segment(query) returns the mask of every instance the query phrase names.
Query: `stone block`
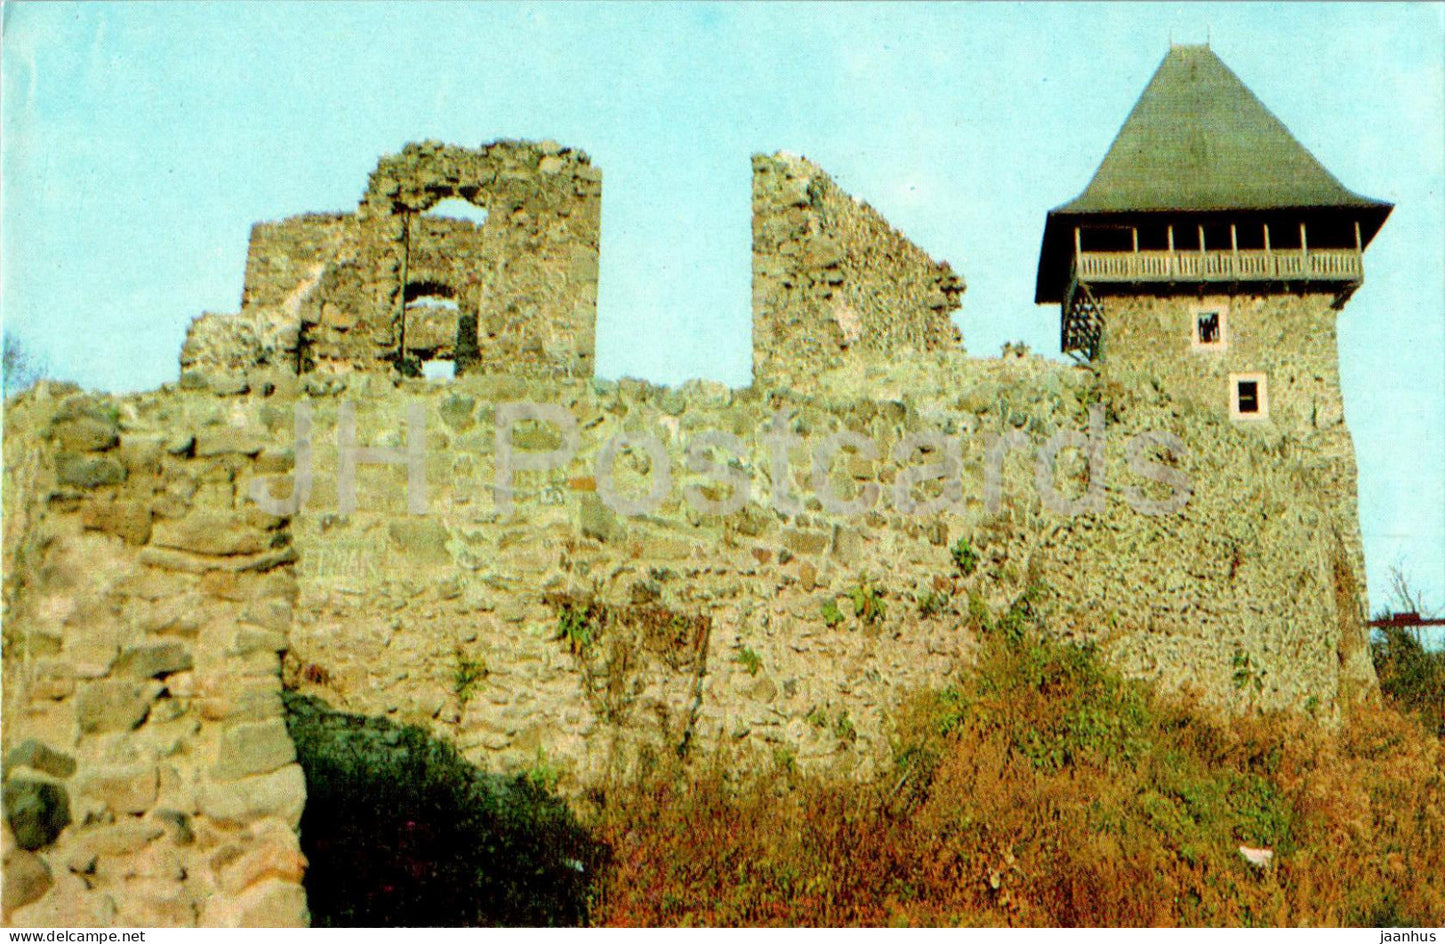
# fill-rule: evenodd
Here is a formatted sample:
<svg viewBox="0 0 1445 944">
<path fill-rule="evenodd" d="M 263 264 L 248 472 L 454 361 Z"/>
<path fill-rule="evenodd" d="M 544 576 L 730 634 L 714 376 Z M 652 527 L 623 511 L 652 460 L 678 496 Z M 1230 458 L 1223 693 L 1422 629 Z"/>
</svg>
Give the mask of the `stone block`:
<svg viewBox="0 0 1445 944">
<path fill-rule="evenodd" d="M 226 455 L 235 455 L 256 456 L 266 447 L 267 441 L 263 436 L 255 432 L 236 428 L 202 430 L 196 434 L 194 450 L 196 456 L 201 458 Z"/>
<path fill-rule="evenodd" d="M 459 432 L 472 428 L 476 425 L 473 413 L 476 403 L 474 397 L 455 395 L 444 399 L 439 407 L 439 413 L 443 423 L 448 427 Z"/>
<path fill-rule="evenodd" d="M 201 924 L 208 927 L 253 928 L 272 927 L 306 927 L 309 922 L 305 891 L 299 884 L 272 878 L 262 882 L 234 898 L 214 896 L 207 900 L 201 914 Z"/>
<path fill-rule="evenodd" d="M 113 534 L 133 545 L 143 545 L 149 540 L 151 532 L 151 510 L 139 502 L 125 501 L 102 502 L 94 501 L 81 506 L 82 525 L 87 529 Z"/>
<path fill-rule="evenodd" d="M 305 781 L 301 766 L 290 764 L 272 772 L 231 781 L 204 783 L 199 796 L 199 809 L 203 815 L 224 823 L 244 824 L 270 817 L 281 818 L 293 827 L 298 826 L 306 795 Z"/>
<path fill-rule="evenodd" d="M 52 434 L 62 449 L 77 452 L 91 452 L 107 450 L 114 447 L 119 442 L 119 432 L 115 423 L 90 416 L 81 416 L 57 423 L 52 428 Z"/>
<path fill-rule="evenodd" d="M 158 773 L 155 765 L 132 765 L 128 766 L 98 767 L 85 771 L 76 781 L 76 790 L 79 795 L 104 803 L 106 807 L 116 814 L 139 814 L 149 811 L 155 804 L 158 792 Z"/>
<path fill-rule="evenodd" d="M 157 521 L 152 529 L 151 543 L 156 545 L 195 553 L 222 556 L 256 554 L 266 549 L 270 542 L 267 534 L 249 526 L 235 515 L 212 512 L 194 512 L 184 518 Z"/>
<path fill-rule="evenodd" d="M 60 484 L 85 489 L 92 489 L 120 484 L 127 479 L 126 468 L 117 460 L 109 456 L 72 453 L 59 453 L 56 459 L 57 476 Z"/>
<path fill-rule="evenodd" d="M 388 533 L 393 545 L 413 563 L 428 566 L 448 566 L 452 564 L 452 557 L 446 546 L 449 535 L 444 525 L 434 518 L 407 518 L 391 522 L 388 526 Z"/>
<path fill-rule="evenodd" d="M 288 640 L 284 633 L 242 627 L 238 629 L 232 647 L 227 653 L 241 657 L 257 651 L 284 652 L 289 648 Z"/>
<path fill-rule="evenodd" d="M 76 771 L 76 762 L 70 755 L 54 750 L 36 739 L 30 738 L 21 742 L 6 755 L 4 764 L 6 771 L 15 766 L 24 766 L 59 779 L 69 778 Z"/>
<path fill-rule="evenodd" d="M 236 724 L 222 732 L 217 761 L 212 770 L 212 777 L 217 780 L 233 780 L 245 776 L 270 773 L 296 760 L 295 748 L 281 718 L 271 720 Z"/>
<path fill-rule="evenodd" d="M 790 528 L 783 531 L 782 540 L 785 547 L 790 551 L 796 554 L 818 555 L 824 552 L 830 544 L 829 536 L 821 532 L 803 531 Z"/>
<path fill-rule="evenodd" d="M 53 885 L 53 878 L 49 867 L 44 860 L 32 852 L 21 849 L 12 849 L 3 858 L 3 910 L 6 915 L 39 899 L 47 893 Z"/>
<path fill-rule="evenodd" d="M 198 555 L 177 549 L 149 545 L 142 549 L 139 555 L 140 562 L 150 566 L 179 573 L 204 574 L 212 571 L 241 572 L 265 572 L 295 561 L 298 554 L 293 547 L 278 548 L 257 554 L 224 556 Z"/>
<path fill-rule="evenodd" d="M 156 682 L 141 682 L 123 679 L 106 679 L 84 683 L 75 699 L 76 718 L 82 733 L 133 730 L 145 720 L 151 704 L 163 686 Z"/>
<path fill-rule="evenodd" d="M 126 648 L 121 654 L 114 668 L 115 673 L 140 678 L 158 678 L 193 668 L 193 659 L 187 646 L 179 642 L 154 642 Z"/>
<path fill-rule="evenodd" d="M 69 796 L 64 787 L 55 783 L 16 776 L 6 783 L 3 790 L 3 802 L 6 819 L 19 846 L 23 849 L 32 851 L 52 844 L 63 829 L 71 822 Z"/>
<path fill-rule="evenodd" d="M 284 599 L 270 598 L 253 601 L 246 606 L 241 615 L 241 621 L 259 628 L 281 633 L 287 632 L 291 625 L 293 614 L 293 607 Z"/>
<path fill-rule="evenodd" d="M 81 832 L 74 848 L 67 854 L 67 859 L 74 864 L 93 862 L 97 856 L 126 856 L 136 853 L 164 834 L 165 830 L 161 825 L 146 818 L 126 817 L 114 823 L 98 827 L 90 826 Z"/>
<path fill-rule="evenodd" d="M 607 543 L 613 543 L 624 538 L 625 530 L 615 514 L 601 499 L 595 492 L 583 492 L 579 504 L 579 528 L 583 536 Z"/>
<path fill-rule="evenodd" d="M 293 835 L 273 830 L 240 855 L 226 861 L 218 871 L 218 886 L 226 895 L 238 895 L 246 889 L 267 879 L 277 879 L 290 883 L 300 883 L 307 864 Z"/>
</svg>

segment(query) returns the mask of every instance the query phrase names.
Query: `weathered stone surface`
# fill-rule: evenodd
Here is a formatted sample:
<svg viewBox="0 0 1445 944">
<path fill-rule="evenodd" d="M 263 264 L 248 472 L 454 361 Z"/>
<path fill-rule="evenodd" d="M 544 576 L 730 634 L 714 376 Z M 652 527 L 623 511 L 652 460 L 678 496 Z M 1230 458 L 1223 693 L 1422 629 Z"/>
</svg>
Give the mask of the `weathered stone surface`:
<svg viewBox="0 0 1445 944">
<path fill-rule="evenodd" d="M 61 453 L 56 460 L 57 476 L 60 483 L 86 489 L 91 489 L 120 484 L 127 478 L 126 468 L 117 460 L 107 455 L 93 455 L 69 453 Z"/>
<path fill-rule="evenodd" d="M 23 849 L 32 851 L 52 844 L 60 833 L 71 822 L 68 794 L 64 787 L 58 784 L 15 776 L 6 783 L 3 790 L 3 798 L 6 817 L 18 845 Z"/>
<path fill-rule="evenodd" d="M 78 836 L 76 849 L 71 857 L 72 862 L 93 863 L 98 856 L 120 857 L 135 854 L 164 834 L 165 830 L 161 825 L 150 820 L 126 816 L 109 825 L 87 828 Z"/>
<path fill-rule="evenodd" d="M 242 824 L 269 817 L 279 818 L 293 826 L 297 825 L 305 800 L 305 781 L 300 765 L 290 764 L 272 772 L 223 782 L 208 782 L 203 785 L 199 799 L 200 812 L 218 821 Z"/>
<path fill-rule="evenodd" d="M 134 765 L 109 767 L 93 766 L 76 778 L 75 784 L 78 795 L 101 801 L 112 811 L 118 814 L 139 814 L 150 810 L 156 802 L 158 787 L 158 771 L 154 765 Z"/>
<path fill-rule="evenodd" d="M 37 771 L 59 779 L 69 778 L 76 770 L 76 760 L 68 754 L 52 749 L 35 738 L 27 738 L 9 751 L 5 756 L 4 768 L 7 772 L 14 766 L 25 766 Z"/>
<path fill-rule="evenodd" d="M 248 775 L 269 773 L 296 760 L 296 753 L 283 721 L 278 718 L 261 722 L 235 724 L 222 732 L 217 761 L 211 775 L 217 780 L 231 780 Z"/>
<path fill-rule="evenodd" d="M 203 430 L 196 434 L 194 450 L 197 457 L 208 457 L 228 455 L 256 456 L 265 447 L 266 441 L 260 434 L 246 430 L 231 428 Z"/>
<path fill-rule="evenodd" d="M 132 501 L 88 502 L 82 509 L 82 522 L 85 528 L 117 535 L 130 544 L 143 545 L 149 540 L 151 532 L 151 510 L 142 503 Z"/>
<path fill-rule="evenodd" d="M 3 909 L 7 916 L 11 912 L 41 898 L 53 885 L 52 873 L 45 861 L 32 852 L 16 848 L 6 854 L 3 861 Z"/>
<path fill-rule="evenodd" d="M 621 539 L 625 533 L 625 529 L 615 513 L 603 503 L 600 497 L 594 492 L 584 492 L 579 503 L 579 528 L 583 536 L 606 542 L 614 542 Z"/>
<path fill-rule="evenodd" d="M 76 717 L 81 731 L 87 733 L 132 730 L 143 722 L 160 687 L 159 683 L 133 681 L 121 679 L 107 679 L 87 682 L 82 685 L 76 697 Z"/>
<path fill-rule="evenodd" d="M 307 864 L 294 835 L 273 830 L 249 849 L 224 864 L 219 871 L 218 884 L 225 894 L 235 895 L 267 879 L 276 879 L 295 884 L 300 884 Z"/>
<path fill-rule="evenodd" d="M 207 901 L 201 915 L 201 924 L 210 927 L 250 928 L 275 927 L 304 927 L 310 922 L 304 889 L 297 883 L 272 878 L 256 885 L 234 898 L 220 897 Z"/>
<path fill-rule="evenodd" d="M 246 555 L 259 553 L 267 548 L 270 542 L 266 533 L 246 525 L 238 516 L 222 513 L 194 512 L 184 518 L 157 521 L 152 528 L 152 544 L 206 555 Z"/>
<path fill-rule="evenodd" d="M 64 449 L 77 452 L 100 451 L 114 447 L 119 441 L 119 431 L 114 423 L 91 416 L 81 416 L 54 424 L 53 434 L 60 446 Z"/>
<path fill-rule="evenodd" d="M 476 425 L 473 413 L 476 403 L 474 398 L 467 396 L 451 396 L 442 401 L 439 407 L 439 414 L 444 424 L 450 428 L 459 431 L 464 431 Z"/>
<path fill-rule="evenodd" d="M 154 567 L 183 573 L 204 574 L 210 571 L 247 572 L 264 572 L 295 561 L 297 553 L 293 547 L 284 547 L 249 555 L 203 556 L 171 548 L 159 547 L 151 545 L 142 549 L 139 555 L 140 562 Z"/>
<path fill-rule="evenodd" d="M 139 678 L 157 678 L 192 668 L 194 661 L 187 646 L 179 642 L 154 642 L 126 648 L 121 653 L 112 671 L 119 675 L 128 675 Z"/>
<path fill-rule="evenodd" d="M 792 529 L 785 529 L 782 535 L 783 543 L 786 548 L 796 554 L 818 555 L 824 552 L 830 544 L 830 536 L 819 532 L 809 532 Z"/>
<path fill-rule="evenodd" d="M 442 523 L 434 518 L 408 518 L 391 522 L 388 526 L 388 534 L 395 547 L 412 565 L 431 566 L 445 566 L 452 563 L 452 557 L 446 546 L 449 536 L 448 531 Z"/>
<path fill-rule="evenodd" d="M 962 349 L 960 335 L 948 317 L 965 286 L 948 264 L 934 261 L 894 229 L 868 205 L 858 203 L 842 192 L 822 169 L 802 157 L 781 154 L 753 156 L 754 384 L 762 387 L 790 386 L 798 390 L 814 389 L 822 371 L 848 364 L 860 351 L 890 356 Z"/>
</svg>

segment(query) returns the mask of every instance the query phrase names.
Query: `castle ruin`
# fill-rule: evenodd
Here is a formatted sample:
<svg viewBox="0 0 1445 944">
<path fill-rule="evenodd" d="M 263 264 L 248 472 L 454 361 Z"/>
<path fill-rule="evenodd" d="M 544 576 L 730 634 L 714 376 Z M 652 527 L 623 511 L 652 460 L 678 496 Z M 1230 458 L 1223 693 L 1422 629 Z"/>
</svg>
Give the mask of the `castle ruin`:
<svg viewBox="0 0 1445 944">
<path fill-rule="evenodd" d="M 1085 194 L 1047 217 L 1037 301 L 1060 304 L 1068 365 L 1014 351 L 1001 358 L 968 358 L 950 319 L 964 284 L 801 157 L 754 157 L 754 385 L 740 390 L 698 380 L 674 388 L 593 378 L 601 176 L 584 154 L 551 143 L 500 142 L 475 150 L 423 143 L 381 160 L 356 214 L 302 216 L 253 229 L 240 313 L 200 317 L 186 337 L 179 384 L 115 397 L 48 382 L 6 404 L 4 512 L 5 919 L 17 925 L 301 925 L 308 919 L 298 828 L 307 793 L 281 699 L 288 689 L 339 711 L 421 726 L 486 771 L 514 773 L 546 761 L 572 797 L 663 752 L 759 764 L 783 751 L 803 768 L 865 779 L 889 768 L 889 714 L 909 692 L 943 685 L 973 658 L 969 609 L 1000 611 L 1025 592 L 1058 635 L 1093 646 L 1130 674 L 1229 712 L 1287 709 L 1337 724 L 1347 703 L 1371 692 L 1353 453 L 1340 399 L 1333 319 L 1362 276 L 1362 252 L 1390 209 L 1340 188 L 1206 48 L 1172 48 Z M 485 210 L 483 224 L 427 214 L 450 198 Z M 452 363 L 449 383 L 416 377 L 427 361 Z M 601 614 L 587 636 L 567 632 L 577 614 Z M 1261 155 L 1289 173 L 1254 179 Z M 866 615 L 848 604 L 858 591 L 880 603 Z M 643 514 L 618 501 L 656 492 Z M 541 417 L 515 411 L 520 402 L 555 407 Z M 975 557 L 966 569 L 950 553 L 962 543 Z M 479 667 L 463 689 L 456 666 Z"/>
</svg>

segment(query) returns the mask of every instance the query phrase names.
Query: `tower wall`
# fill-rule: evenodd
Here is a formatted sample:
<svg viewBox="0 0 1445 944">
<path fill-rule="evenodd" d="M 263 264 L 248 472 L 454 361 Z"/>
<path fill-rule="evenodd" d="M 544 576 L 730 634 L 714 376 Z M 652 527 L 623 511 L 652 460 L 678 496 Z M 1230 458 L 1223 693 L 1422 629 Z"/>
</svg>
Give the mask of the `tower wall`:
<svg viewBox="0 0 1445 944">
<path fill-rule="evenodd" d="M 1353 441 L 1346 425 L 1339 375 L 1334 292 L 1293 295 L 1112 296 L 1105 299 L 1102 357 L 1097 364 L 1103 377 L 1136 383 L 1143 378 L 1187 407 L 1220 417 L 1253 447 L 1295 466 L 1300 489 L 1329 511 L 1320 545 L 1329 556 L 1339 638 L 1342 689 L 1372 685 L 1374 677 L 1367 650 L 1368 601 L 1358 509 L 1357 470 Z M 1264 376 L 1269 415 L 1261 419 L 1231 418 L 1232 376 L 1257 374 Z M 1223 346 L 1217 350 L 1200 349 L 1196 340 L 1196 320 L 1200 311 L 1223 311 Z M 1233 501 L 1270 512 L 1270 500 L 1250 481 L 1239 481 Z M 1275 515 L 1298 513 L 1292 503 L 1272 510 Z"/>
</svg>

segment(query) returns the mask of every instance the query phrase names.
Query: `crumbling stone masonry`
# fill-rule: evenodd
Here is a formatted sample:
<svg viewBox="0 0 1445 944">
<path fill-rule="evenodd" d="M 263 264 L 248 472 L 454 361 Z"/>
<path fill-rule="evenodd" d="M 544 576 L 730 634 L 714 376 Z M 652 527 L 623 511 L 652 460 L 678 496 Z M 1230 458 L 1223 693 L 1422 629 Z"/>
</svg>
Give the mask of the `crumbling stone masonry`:
<svg viewBox="0 0 1445 944">
<path fill-rule="evenodd" d="M 781 153 L 753 156 L 753 326 L 754 384 L 805 389 L 819 371 L 857 362 L 861 358 L 961 349 L 961 335 L 948 317 L 958 306 L 965 284 L 946 262 L 936 262 L 887 223 L 874 209 L 843 192 L 821 168 L 804 158 Z"/>
<path fill-rule="evenodd" d="M 204 315 L 191 326 L 182 353 L 182 370 L 200 374 L 234 374 L 262 365 L 288 367 L 295 373 L 398 370 L 414 374 L 424 360 L 453 361 L 458 371 L 503 370 L 533 376 L 590 377 L 593 367 L 600 219 L 601 174 L 585 154 L 550 142 L 501 141 L 475 150 L 426 142 L 381 159 L 355 215 L 305 215 L 253 228 L 240 315 Z M 486 210 L 485 224 L 428 213 L 446 199 L 460 199 Z"/>
<path fill-rule="evenodd" d="M 261 469 L 289 469 L 289 460 L 248 431 L 214 423 L 220 412 L 187 412 L 179 400 L 146 411 L 147 397 L 115 400 L 46 384 L 6 406 L 5 485 L 4 760 L 5 771 L 4 908 L 7 919 L 30 925 L 134 925 L 147 926 L 304 924 L 307 916 L 297 829 L 306 787 L 283 721 L 280 668 L 297 595 L 289 521 L 262 513 L 241 490 L 246 477 Z"/>
</svg>

